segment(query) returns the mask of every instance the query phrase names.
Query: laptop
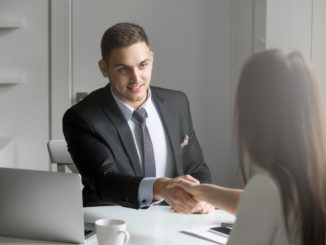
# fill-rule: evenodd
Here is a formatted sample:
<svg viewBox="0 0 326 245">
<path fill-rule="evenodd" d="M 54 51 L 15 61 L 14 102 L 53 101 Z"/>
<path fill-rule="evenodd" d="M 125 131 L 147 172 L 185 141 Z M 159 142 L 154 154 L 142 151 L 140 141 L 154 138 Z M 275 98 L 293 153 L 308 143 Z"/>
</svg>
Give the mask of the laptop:
<svg viewBox="0 0 326 245">
<path fill-rule="evenodd" d="M 14 237 L 19 237 L 51 241 L 75 243 L 84 243 L 85 239 L 81 187 L 81 179 L 79 174 L 62 173 L 31 170 L 4 168 L 0 168 L 0 235 Z M 87 238 L 96 232 L 88 233 Z"/>
</svg>

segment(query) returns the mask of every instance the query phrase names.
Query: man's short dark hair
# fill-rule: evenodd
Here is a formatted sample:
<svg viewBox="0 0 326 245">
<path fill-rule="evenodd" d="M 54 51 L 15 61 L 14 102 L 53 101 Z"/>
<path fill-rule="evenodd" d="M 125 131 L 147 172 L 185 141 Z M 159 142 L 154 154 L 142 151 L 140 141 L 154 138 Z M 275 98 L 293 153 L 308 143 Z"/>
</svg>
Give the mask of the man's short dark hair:
<svg viewBox="0 0 326 245">
<path fill-rule="evenodd" d="M 101 43 L 101 52 L 103 60 L 108 61 L 109 56 L 113 49 L 124 47 L 128 47 L 136 43 L 141 42 L 145 42 L 149 46 L 148 38 L 143 28 L 137 24 L 129 23 L 117 23 L 105 31 L 102 38 Z"/>
</svg>

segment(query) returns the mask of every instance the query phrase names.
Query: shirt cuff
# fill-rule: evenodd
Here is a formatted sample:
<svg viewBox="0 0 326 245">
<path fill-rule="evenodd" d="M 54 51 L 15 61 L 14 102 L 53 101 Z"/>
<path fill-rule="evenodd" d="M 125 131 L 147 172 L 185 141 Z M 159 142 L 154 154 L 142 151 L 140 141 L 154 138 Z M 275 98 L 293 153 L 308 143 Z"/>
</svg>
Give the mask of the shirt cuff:
<svg viewBox="0 0 326 245">
<path fill-rule="evenodd" d="M 153 196 L 153 186 L 156 179 L 155 177 L 146 177 L 141 180 L 138 191 L 138 199 L 140 206 L 140 208 L 142 208 L 150 206 L 152 204 Z"/>
</svg>

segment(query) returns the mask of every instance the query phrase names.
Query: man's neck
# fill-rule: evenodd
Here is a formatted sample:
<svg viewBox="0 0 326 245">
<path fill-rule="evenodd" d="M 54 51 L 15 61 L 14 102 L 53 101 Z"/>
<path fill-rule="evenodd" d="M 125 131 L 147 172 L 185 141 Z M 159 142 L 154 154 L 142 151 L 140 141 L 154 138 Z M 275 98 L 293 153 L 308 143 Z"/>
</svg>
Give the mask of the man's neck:
<svg viewBox="0 0 326 245">
<path fill-rule="evenodd" d="M 114 97 L 115 99 L 120 101 L 122 103 L 129 107 L 134 109 L 138 109 L 142 107 L 146 102 L 147 104 L 148 99 L 152 96 L 151 95 L 150 87 L 148 87 L 147 91 L 146 95 L 147 94 L 145 99 L 141 101 L 129 102 L 129 103 L 125 101 L 122 100 L 112 89 L 111 87 L 110 89 L 111 93 Z"/>
</svg>

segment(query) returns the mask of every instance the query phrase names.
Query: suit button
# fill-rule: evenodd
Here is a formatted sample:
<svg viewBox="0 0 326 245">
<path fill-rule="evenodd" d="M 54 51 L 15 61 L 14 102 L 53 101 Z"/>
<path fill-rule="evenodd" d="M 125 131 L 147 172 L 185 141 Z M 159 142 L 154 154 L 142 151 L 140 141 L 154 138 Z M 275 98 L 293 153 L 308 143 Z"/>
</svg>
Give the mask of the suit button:
<svg viewBox="0 0 326 245">
<path fill-rule="evenodd" d="M 143 204 L 147 203 L 147 201 L 148 200 L 144 199 L 142 201 Z"/>
</svg>

